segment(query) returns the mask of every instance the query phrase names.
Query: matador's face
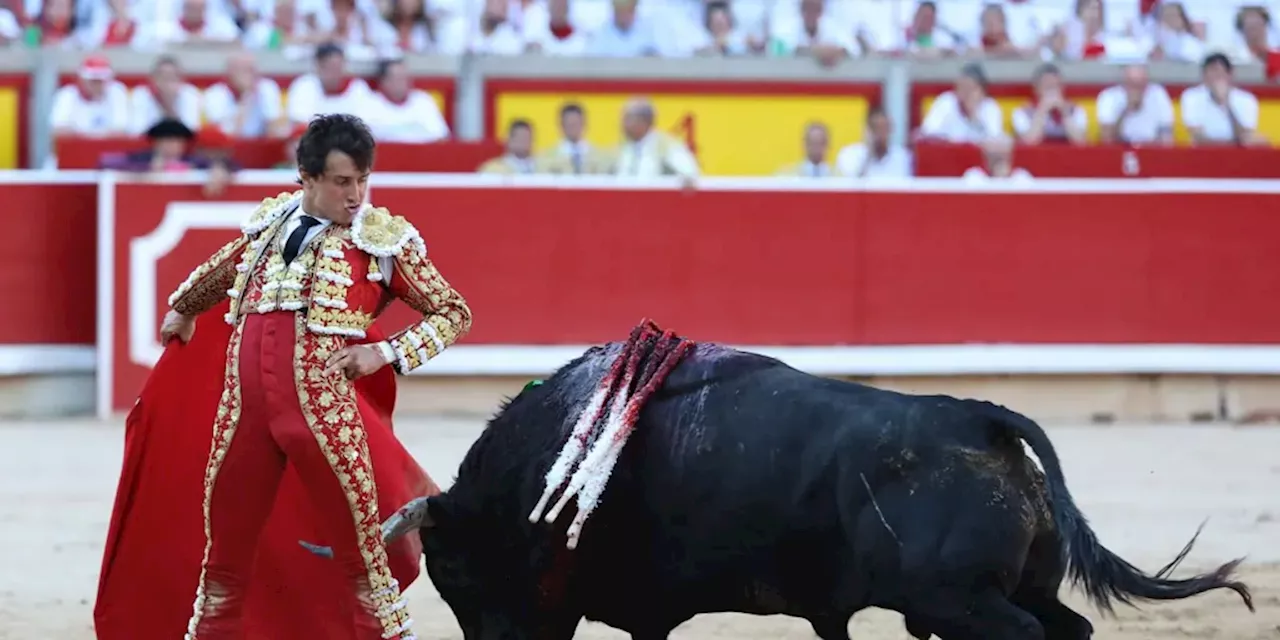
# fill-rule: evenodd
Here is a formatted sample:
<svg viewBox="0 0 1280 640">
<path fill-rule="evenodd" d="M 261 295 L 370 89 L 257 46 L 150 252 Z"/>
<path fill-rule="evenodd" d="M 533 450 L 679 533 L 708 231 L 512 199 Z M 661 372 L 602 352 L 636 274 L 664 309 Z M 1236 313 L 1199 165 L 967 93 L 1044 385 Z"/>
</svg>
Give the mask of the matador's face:
<svg viewBox="0 0 1280 640">
<path fill-rule="evenodd" d="M 363 205 L 368 187 L 369 171 L 359 169 L 348 154 L 338 151 L 331 151 L 327 158 L 324 173 L 318 176 L 302 175 L 303 186 L 307 199 L 307 212 L 341 225 L 348 225 Z"/>
</svg>

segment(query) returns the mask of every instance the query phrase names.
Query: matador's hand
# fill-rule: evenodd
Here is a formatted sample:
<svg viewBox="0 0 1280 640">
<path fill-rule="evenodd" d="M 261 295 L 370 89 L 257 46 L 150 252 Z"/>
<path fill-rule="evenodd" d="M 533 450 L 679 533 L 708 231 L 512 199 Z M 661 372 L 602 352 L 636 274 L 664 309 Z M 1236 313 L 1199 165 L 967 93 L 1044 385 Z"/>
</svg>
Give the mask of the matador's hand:
<svg viewBox="0 0 1280 640">
<path fill-rule="evenodd" d="M 189 342 L 193 335 L 195 328 L 195 318 L 183 315 L 170 309 L 165 316 L 162 323 L 160 334 L 162 344 L 166 344 L 175 337 L 183 343 Z"/>
<path fill-rule="evenodd" d="M 325 375 L 329 375 L 341 370 L 350 381 L 374 373 L 387 364 L 386 360 L 376 348 L 366 345 L 353 345 L 345 348 L 332 355 L 326 363 Z"/>
</svg>

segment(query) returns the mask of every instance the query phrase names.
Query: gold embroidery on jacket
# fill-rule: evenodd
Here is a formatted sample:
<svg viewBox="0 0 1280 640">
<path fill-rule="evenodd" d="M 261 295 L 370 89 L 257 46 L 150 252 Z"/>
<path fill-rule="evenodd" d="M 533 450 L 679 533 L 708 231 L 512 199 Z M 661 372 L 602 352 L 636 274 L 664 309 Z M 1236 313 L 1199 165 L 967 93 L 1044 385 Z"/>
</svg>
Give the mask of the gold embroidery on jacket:
<svg viewBox="0 0 1280 640">
<path fill-rule="evenodd" d="M 296 330 L 299 337 L 295 351 L 296 386 L 304 417 L 344 491 L 354 520 L 358 549 L 365 564 L 377 617 L 382 625 L 384 638 L 402 634 L 410 628 L 411 620 L 405 607 L 406 601 L 390 571 L 386 551 L 382 539 L 376 487 L 365 431 L 358 409 L 353 385 L 340 373 L 324 375 L 326 358 L 346 345 L 346 340 L 339 336 L 309 333 L 302 315 L 297 315 Z"/>
<path fill-rule="evenodd" d="M 213 494 L 220 469 L 230 447 L 241 417 L 242 399 L 240 379 L 240 349 L 243 325 L 235 327 L 230 340 L 224 376 L 224 390 L 219 403 L 213 426 L 213 434 L 203 482 L 203 518 L 205 541 L 200 574 L 193 607 L 193 616 L 189 619 L 186 640 L 192 640 L 202 618 L 207 614 L 215 612 L 220 603 L 218 597 L 223 591 L 219 585 L 209 584 L 206 571 L 212 549 L 211 509 Z"/>
</svg>

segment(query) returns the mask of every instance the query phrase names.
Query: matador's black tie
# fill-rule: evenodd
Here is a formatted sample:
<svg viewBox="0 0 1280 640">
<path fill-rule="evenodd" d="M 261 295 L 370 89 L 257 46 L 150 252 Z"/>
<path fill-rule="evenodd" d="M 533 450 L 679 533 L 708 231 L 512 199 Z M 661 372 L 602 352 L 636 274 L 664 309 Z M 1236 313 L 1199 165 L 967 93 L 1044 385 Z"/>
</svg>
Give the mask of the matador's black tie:
<svg viewBox="0 0 1280 640">
<path fill-rule="evenodd" d="M 321 223 L 319 220 L 313 217 L 305 215 L 301 215 L 299 221 L 299 226 L 291 233 L 286 242 L 283 253 L 283 260 L 286 265 L 290 264 L 296 257 L 310 228 Z"/>
</svg>

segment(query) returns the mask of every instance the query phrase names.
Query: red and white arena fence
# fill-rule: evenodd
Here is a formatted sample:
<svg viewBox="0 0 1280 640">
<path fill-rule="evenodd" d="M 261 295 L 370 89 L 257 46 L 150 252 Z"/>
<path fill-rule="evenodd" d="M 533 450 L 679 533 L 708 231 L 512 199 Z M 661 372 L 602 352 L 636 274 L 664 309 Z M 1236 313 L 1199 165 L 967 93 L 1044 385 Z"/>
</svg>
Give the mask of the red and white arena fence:
<svg viewBox="0 0 1280 640">
<path fill-rule="evenodd" d="M 447 376 L 542 375 L 596 343 L 623 338 L 639 318 L 650 317 L 694 340 L 723 342 L 773 355 L 803 369 L 826 375 L 930 375 L 1136 373 L 1280 374 L 1280 251 L 1280 180 L 1039 180 L 1023 183 L 980 183 L 940 178 L 856 185 L 834 181 L 708 178 L 689 191 L 670 181 L 631 183 L 614 179 L 375 173 L 371 200 L 411 219 L 427 241 L 429 255 L 469 302 L 477 319 L 469 337 L 419 372 Z M 0 256 L 0 293 L 10 304 L 0 331 L 0 375 L 98 370 L 100 414 L 127 409 L 161 348 L 156 335 L 165 299 L 196 263 L 237 233 L 238 223 L 262 197 L 297 188 L 288 172 L 244 172 L 220 198 L 206 199 L 198 176 L 157 179 L 97 172 L 0 172 L 0 188 L 9 207 L 10 250 Z M 391 327 L 410 321 L 409 310 L 396 304 L 380 321 Z"/>
</svg>

